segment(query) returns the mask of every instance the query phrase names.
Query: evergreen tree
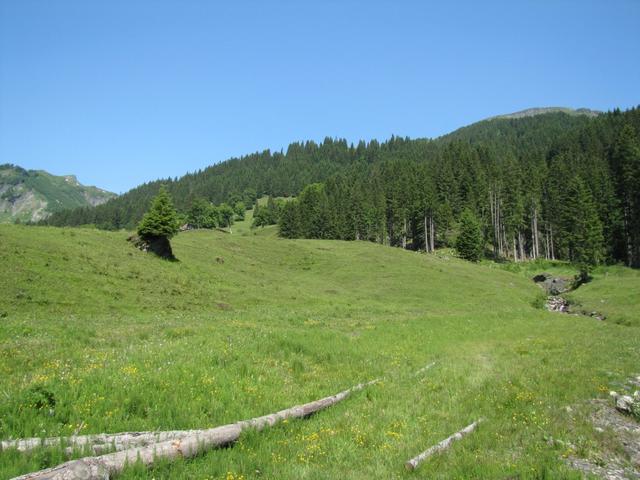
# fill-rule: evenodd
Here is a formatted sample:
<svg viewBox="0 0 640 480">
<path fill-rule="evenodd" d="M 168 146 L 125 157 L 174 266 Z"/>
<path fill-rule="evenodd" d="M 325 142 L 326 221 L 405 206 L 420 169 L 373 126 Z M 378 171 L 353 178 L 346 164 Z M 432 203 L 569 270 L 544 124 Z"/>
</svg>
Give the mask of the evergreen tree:
<svg viewBox="0 0 640 480">
<path fill-rule="evenodd" d="M 227 227 L 230 229 L 233 223 L 234 223 L 234 219 L 235 213 L 232 207 L 225 203 L 222 203 L 218 208 L 220 219 L 221 220 L 220 227 Z"/>
<path fill-rule="evenodd" d="M 257 202 L 253 211 L 253 218 L 252 227 L 263 227 L 269 225 L 268 218 L 268 213 L 265 207 L 261 207 Z"/>
<path fill-rule="evenodd" d="M 266 210 L 266 220 L 268 225 L 277 224 L 280 213 L 279 206 L 271 195 L 268 198 Z"/>
<path fill-rule="evenodd" d="M 170 196 L 164 186 L 160 187 L 158 195 L 154 198 L 150 209 L 143 217 L 138 227 L 137 231 L 143 245 L 150 250 L 162 257 L 172 259 L 174 258 L 169 239 L 178 233 L 179 229 L 179 224 L 178 215 L 174 207 Z"/>
<path fill-rule="evenodd" d="M 169 239 L 178 233 L 179 228 L 177 212 L 173 205 L 172 199 L 164 186 L 161 186 L 158 194 L 153 200 L 150 210 L 145 214 L 140 223 L 137 230 L 139 236 L 144 239 L 149 240 L 161 237 Z"/>
<path fill-rule="evenodd" d="M 640 144 L 638 136 L 630 124 L 625 124 L 614 144 L 611 162 L 616 180 L 619 200 L 622 206 L 623 231 L 625 240 L 624 247 L 628 266 L 640 266 Z"/>
<path fill-rule="evenodd" d="M 601 261 L 603 254 L 603 230 L 592 195 L 580 177 L 574 177 L 568 188 L 568 201 L 566 207 L 565 221 L 568 234 L 569 259 L 580 265 L 596 265 Z"/>
<path fill-rule="evenodd" d="M 216 216 L 213 211 L 213 206 L 206 200 L 202 198 L 197 198 L 192 203 L 191 207 L 187 213 L 187 221 L 190 226 L 194 228 L 213 228 L 217 225 Z"/>
<path fill-rule="evenodd" d="M 279 225 L 279 235 L 284 238 L 298 238 L 301 236 L 300 219 L 297 201 L 293 200 L 284 204 L 280 218 Z"/>
<path fill-rule="evenodd" d="M 460 257 L 470 261 L 477 262 L 482 258 L 483 250 L 483 237 L 480 223 L 475 215 L 468 209 L 462 212 L 460 223 L 460 231 L 456 243 L 456 249 Z"/>
<path fill-rule="evenodd" d="M 246 207 L 244 202 L 242 201 L 238 201 L 234 203 L 234 207 L 233 208 L 237 219 L 239 220 L 243 220 L 245 219 L 245 215 Z"/>
<path fill-rule="evenodd" d="M 333 234 L 329 220 L 328 209 L 328 203 L 325 189 L 323 184 L 316 183 L 307 186 L 300 195 L 299 199 L 301 235 L 305 238 L 314 238 L 318 239 L 327 238 L 333 238 Z"/>
</svg>

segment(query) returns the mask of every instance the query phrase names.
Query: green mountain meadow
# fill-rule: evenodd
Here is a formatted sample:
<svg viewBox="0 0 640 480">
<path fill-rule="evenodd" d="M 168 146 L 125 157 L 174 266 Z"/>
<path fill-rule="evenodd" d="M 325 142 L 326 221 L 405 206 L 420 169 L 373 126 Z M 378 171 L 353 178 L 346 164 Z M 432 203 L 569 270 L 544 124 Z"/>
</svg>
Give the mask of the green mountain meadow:
<svg viewBox="0 0 640 480">
<path fill-rule="evenodd" d="M 573 301 L 607 314 L 607 320 L 548 312 L 540 307 L 542 291 L 529 278 L 536 272 L 576 273 L 571 264 L 540 262 L 522 264 L 472 263 L 457 259 L 447 250 L 427 255 L 372 243 L 278 238 L 275 226 L 252 230 L 247 219 L 236 224 L 232 235 L 215 229 L 182 232 L 171 241 L 178 262 L 166 261 L 138 250 L 126 241 L 127 233 L 82 229 L 0 225 L 0 394 L 0 435 L 2 439 L 122 431 L 204 428 L 261 415 L 341 391 L 360 382 L 382 377 L 382 381 L 307 419 L 293 420 L 262 432 L 243 435 L 237 445 L 171 464 L 162 461 L 151 471 L 131 465 L 120 478 L 515 478 L 580 478 L 579 473 L 568 468 L 563 457 L 596 458 L 606 449 L 617 449 L 615 435 L 595 431 L 588 420 L 591 398 L 602 398 L 639 370 L 640 360 L 640 274 L 624 267 L 598 267 L 593 281 L 573 292 Z M 10 449 L 0 453 L 0 477 L 7 478 L 65 461 L 62 448 L 48 448 L 26 455 Z M 480 417 L 487 418 L 477 432 L 411 473 L 404 470 L 404 461 Z M 576 446 L 572 450 L 549 441 L 552 437 Z M 433 361 L 432 369 L 416 376 L 412 373 Z"/>
</svg>

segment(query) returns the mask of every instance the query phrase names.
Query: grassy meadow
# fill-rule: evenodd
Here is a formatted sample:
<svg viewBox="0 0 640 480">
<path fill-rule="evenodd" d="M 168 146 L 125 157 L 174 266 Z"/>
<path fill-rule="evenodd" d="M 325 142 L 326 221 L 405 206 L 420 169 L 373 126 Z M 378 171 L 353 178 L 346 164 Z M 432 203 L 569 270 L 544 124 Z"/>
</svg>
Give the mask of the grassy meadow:
<svg viewBox="0 0 640 480">
<path fill-rule="evenodd" d="M 591 398 L 602 397 L 632 375 L 640 375 L 640 274 L 620 267 L 597 270 L 593 281 L 572 294 L 572 300 L 609 316 L 604 323 L 587 317 L 548 313 L 540 307 L 540 291 L 526 270 L 509 271 L 492 264 L 473 265 L 445 254 L 425 255 L 363 242 L 278 239 L 274 227 L 249 230 L 250 211 L 245 222 L 235 225 L 231 234 L 215 231 L 190 231 L 179 234 L 171 243 L 179 262 L 168 262 L 134 249 L 126 240 L 127 232 L 0 225 L 0 439 L 85 433 L 204 428 L 254 417 L 335 393 L 361 382 L 384 376 L 384 380 L 305 420 L 293 420 L 262 432 L 248 432 L 234 447 L 211 451 L 195 459 L 159 465 L 151 471 L 132 465 L 120 478 L 132 479 L 425 478 L 582 478 L 564 465 L 563 456 L 597 457 L 601 445 L 611 441 L 607 432 L 597 433 L 582 414 Z M 0 453 L 0 478 L 7 478 L 63 462 L 62 449 L 44 449 L 28 455 L 9 450 Z M 480 417 L 487 418 L 478 431 L 412 472 L 405 471 L 403 462 Z M 577 445 L 572 451 L 548 443 L 549 436 Z M 413 372 L 435 360 L 436 366 L 416 377 Z"/>
</svg>

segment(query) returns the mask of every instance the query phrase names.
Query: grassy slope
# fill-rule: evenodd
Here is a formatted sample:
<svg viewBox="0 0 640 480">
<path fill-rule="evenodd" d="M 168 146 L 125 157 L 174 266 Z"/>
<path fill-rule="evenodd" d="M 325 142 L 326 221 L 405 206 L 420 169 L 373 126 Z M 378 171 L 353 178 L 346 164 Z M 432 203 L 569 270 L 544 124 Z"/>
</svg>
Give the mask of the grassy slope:
<svg viewBox="0 0 640 480">
<path fill-rule="evenodd" d="M 0 437 L 68 434 L 83 424 L 83 432 L 207 427 L 258 415 L 329 394 L 383 374 L 387 380 L 306 421 L 294 421 L 263 433 L 246 435 L 234 448 L 211 452 L 192 461 L 160 466 L 151 473 L 132 467 L 123 478 L 355 478 L 499 478 L 519 474 L 521 478 L 579 478 L 558 460 L 563 453 L 544 442 L 547 434 L 579 445 L 579 455 L 590 456 L 599 435 L 579 419 L 570 425 L 564 407 L 604 393 L 613 385 L 638 371 L 640 329 L 578 317 L 548 313 L 531 307 L 540 292 L 523 274 L 359 242 L 289 241 L 266 235 L 194 231 L 180 234 L 173 243 L 179 263 L 166 262 L 133 249 L 125 241 L 126 234 L 91 230 L 0 226 L 0 375 Z M 403 471 L 403 461 L 482 415 L 488 419 L 479 432 L 412 474 Z M 28 456 L 0 452 L 1 479 L 62 460 L 56 450 Z M 55 409 L 37 409 L 36 385 L 56 395 Z M 439 364 L 427 374 L 414 379 L 409 373 L 435 359 Z M 606 294 L 606 283 L 598 279 L 588 286 L 596 298 Z M 630 302 L 628 316 L 639 317 L 638 301 Z M 617 287 L 626 291 L 626 277 Z"/>
<path fill-rule="evenodd" d="M 594 311 L 605 315 L 609 322 L 632 326 L 640 327 L 640 271 L 618 266 L 602 266 L 596 268 L 591 274 L 594 280 L 583 285 L 578 289 L 564 295 L 571 302 L 573 311 L 588 314 Z M 502 269 L 519 274 L 529 279 L 541 272 L 548 272 L 555 276 L 571 279 L 577 273 L 576 269 L 566 262 L 538 260 L 540 261 L 516 264 L 512 263 L 498 265 L 486 262 L 489 267 Z"/>
<path fill-rule="evenodd" d="M 594 280 L 567 296 L 572 301 L 577 304 L 575 308 L 587 313 L 594 311 L 604 314 L 609 321 L 625 325 L 640 326 L 640 271 L 619 267 L 603 267 L 596 270 L 593 275 Z"/>
</svg>

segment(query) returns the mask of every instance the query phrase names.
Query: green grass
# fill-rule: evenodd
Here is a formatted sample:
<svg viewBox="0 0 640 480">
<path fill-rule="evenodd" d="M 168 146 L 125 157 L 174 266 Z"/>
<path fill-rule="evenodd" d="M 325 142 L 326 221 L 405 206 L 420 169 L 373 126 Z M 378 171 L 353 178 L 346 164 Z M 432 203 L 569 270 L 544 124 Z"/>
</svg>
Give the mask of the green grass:
<svg viewBox="0 0 640 480">
<path fill-rule="evenodd" d="M 631 326 L 547 312 L 533 307 L 540 291 L 522 272 L 508 272 L 491 264 L 473 265 L 448 256 L 424 255 L 362 242 L 287 240 L 244 232 L 191 231 L 179 234 L 172 242 L 178 262 L 167 262 L 132 248 L 124 233 L 0 225 L 0 438 L 66 435 L 83 425 L 82 433 L 210 427 L 263 414 L 335 393 L 362 381 L 384 376 L 385 380 L 308 419 L 291 421 L 260 433 L 249 432 L 232 448 L 212 451 L 193 460 L 160 465 L 151 471 L 132 466 L 122 478 L 508 478 L 581 478 L 565 467 L 560 457 L 567 453 L 546 443 L 548 436 L 574 443 L 583 457 L 595 454 L 599 436 L 585 421 L 570 422 L 564 407 L 578 406 L 638 372 L 640 331 L 637 327 L 637 272 L 621 269 L 616 281 L 603 273 L 576 292 L 582 302 L 597 301 L 608 291 L 612 310 L 628 311 Z M 481 416 L 488 418 L 475 433 L 412 473 L 404 471 L 404 461 Z M 53 449 L 28 455 L 0 451 L 0 479 L 61 462 L 61 451 Z M 410 373 L 435 360 L 437 366 L 416 378 Z M 52 393 L 56 407 L 48 406 L 43 391 Z"/>
<path fill-rule="evenodd" d="M 604 314 L 609 322 L 625 325 L 640 326 L 640 271 L 618 266 L 599 266 L 591 273 L 592 281 L 582 285 L 576 290 L 563 295 L 572 303 L 572 311 L 588 315 L 592 312 Z M 497 268 L 516 273 L 530 279 L 538 273 L 547 272 L 555 276 L 571 279 L 578 275 L 578 268 L 566 262 L 538 260 L 533 262 L 496 264 L 484 262 L 490 268 Z"/>
<path fill-rule="evenodd" d="M 245 212 L 245 216 L 244 220 L 236 221 L 232 227 L 233 234 L 247 236 L 249 235 L 258 236 L 277 237 L 278 228 L 277 225 L 273 225 L 262 227 L 252 228 L 253 218 L 253 209 L 250 209 Z M 266 206 L 268 201 L 268 196 L 263 196 L 256 201 L 262 206 Z M 276 200 L 290 201 L 293 197 L 275 197 Z"/>
<path fill-rule="evenodd" d="M 576 305 L 575 309 L 588 313 L 595 311 L 605 315 L 608 321 L 625 325 L 640 326 L 640 271 L 617 266 L 613 267 L 603 267 L 596 269 L 593 273 L 594 280 L 582 286 L 567 297 Z"/>
</svg>

